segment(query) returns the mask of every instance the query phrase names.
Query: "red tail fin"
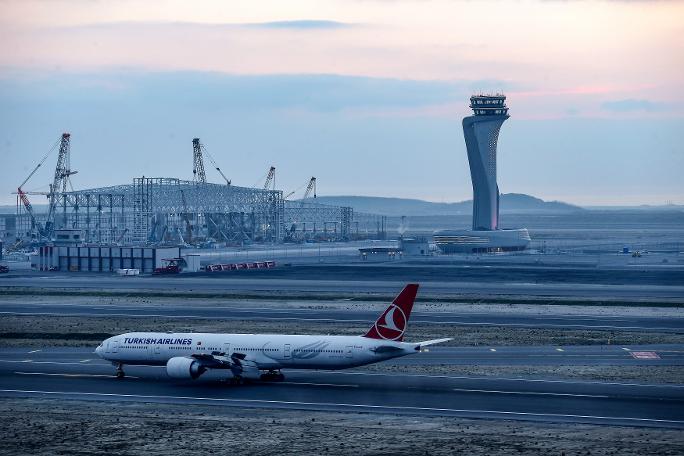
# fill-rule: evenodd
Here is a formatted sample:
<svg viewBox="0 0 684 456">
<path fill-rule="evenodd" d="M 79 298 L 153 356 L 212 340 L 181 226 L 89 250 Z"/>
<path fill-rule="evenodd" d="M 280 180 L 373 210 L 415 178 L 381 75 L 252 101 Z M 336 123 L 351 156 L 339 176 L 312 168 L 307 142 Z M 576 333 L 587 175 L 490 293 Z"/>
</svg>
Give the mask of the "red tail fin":
<svg viewBox="0 0 684 456">
<path fill-rule="evenodd" d="M 364 336 L 370 338 L 398 341 L 402 341 L 406 330 L 419 285 L 417 284 L 407 284 L 398 296 L 394 300 L 390 306 L 384 311 L 374 324 Z"/>
</svg>

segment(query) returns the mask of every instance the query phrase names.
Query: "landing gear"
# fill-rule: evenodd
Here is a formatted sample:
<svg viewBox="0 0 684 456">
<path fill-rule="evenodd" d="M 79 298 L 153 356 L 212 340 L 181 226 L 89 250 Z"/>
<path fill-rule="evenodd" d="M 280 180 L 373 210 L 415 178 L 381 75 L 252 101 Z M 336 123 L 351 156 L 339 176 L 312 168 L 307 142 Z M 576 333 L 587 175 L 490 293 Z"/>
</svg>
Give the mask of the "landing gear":
<svg viewBox="0 0 684 456">
<path fill-rule="evenodd" d="M 118 379 L 122 379 L 125 377 L 125 373 L 123 370 L 123 364 L 119 363 L 117 364 L 116 377 Z"/>
<path fill-rule="evenodd" d="M 242 378 L 244 377 L 236 376 L 231 378 L 230 377 L 229 384 L 235 386 L 243 385 L 245 382 L 246 381 Z"/>
<path fill-rule="evenodd" d="M 277 382 L 284 381 L 285 377 L 280 371 L 271 370 L 259 376 L 261 380 L 267 382 Z"/>
</svg>

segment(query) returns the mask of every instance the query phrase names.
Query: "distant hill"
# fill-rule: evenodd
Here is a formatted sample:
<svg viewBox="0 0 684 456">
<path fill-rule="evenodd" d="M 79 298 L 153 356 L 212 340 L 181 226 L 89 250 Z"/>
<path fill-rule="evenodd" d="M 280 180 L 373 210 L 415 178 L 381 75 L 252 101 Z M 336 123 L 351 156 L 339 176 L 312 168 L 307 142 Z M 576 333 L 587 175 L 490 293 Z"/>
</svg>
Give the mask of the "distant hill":
<svg viewBox="0 0 684 456">
<path fill-rule="evenodd" d="M 450 203 L 438 203 L 415 199 L 392 198 L 361 196 L 318 196 L 315 201 L 322 204 L 353 207 L 355 211 L 381 214 L 391 216 L 400 216 L 455 215 L 472 213 L 472 200 Z M 501 213 L 563 213 L 583 211 L 581 207 L 557 201 L 544 201 L 538 198 L 523 194 L 511 193 L 500 195 Z"/>
</svg>

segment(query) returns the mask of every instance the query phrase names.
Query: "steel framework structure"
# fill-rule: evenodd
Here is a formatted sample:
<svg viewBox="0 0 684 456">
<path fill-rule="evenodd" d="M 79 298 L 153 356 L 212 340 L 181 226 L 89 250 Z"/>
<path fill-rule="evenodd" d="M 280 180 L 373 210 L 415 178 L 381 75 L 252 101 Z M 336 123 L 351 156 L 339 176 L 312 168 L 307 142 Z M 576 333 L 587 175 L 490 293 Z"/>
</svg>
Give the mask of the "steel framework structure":
<svg viewBox="0 0 684 456">
<path fill-rule="evenodd" d="M 151 178 L 142 176 L 134 179 L 132 184 L 98 188 L 60 193 L 54 215 L 55 229 L 82 229 L 87 243 L 140 245 L 149 244 L 183 244 L 190 240 L 197 243 L 216 241 L 232 245 L 255 242 L 273 242 L 315 240 L 344 240 L 382 236 L 380 216 L 355 212 L 349 207 L 329 206 L 308 201 L 284 201 L 282 191 L 189 181 L 173 178 Z"/>
</svg>

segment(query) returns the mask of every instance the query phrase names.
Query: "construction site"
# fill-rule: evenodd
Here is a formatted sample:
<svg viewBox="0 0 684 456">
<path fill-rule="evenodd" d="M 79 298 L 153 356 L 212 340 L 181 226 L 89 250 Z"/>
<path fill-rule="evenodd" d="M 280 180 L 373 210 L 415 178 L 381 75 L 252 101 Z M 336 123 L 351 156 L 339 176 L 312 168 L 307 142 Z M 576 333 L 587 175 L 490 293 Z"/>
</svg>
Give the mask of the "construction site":
<svg viewBox="0 0 684 456">
<path fill-rule="evenodd" d="M 46 245 L 70 243 L 92 246 L 174 246 L 207 248 L 236 247 L 259 243 L 268 244 L 343 241 L 384 238 L 386 221 L 383 216 L 356 212 L 351 208 L 316 203 L 316 177 L 312 178 L 299 189 L 285 194 L 283 190 L 275 188 L 275 167 L 271 165 L 260 187 L 244 187 L 233 185 L 198 138 L 192 139 L 192 149 L 188 148 L 188 172 L 192 150 L 192 180 L 173 177 L 135 177 L 132 183 L 104 187 L 74 190 L 70 177 L 79 172 L 71 168 L 70 133 L 64 133 L 16 190 L 16 214 L 13 221 L 5 220 L 4 240 L 7 252 Z M 47 192 L 31 192 L 23 189 L 26 184 L 46 162 L 56 149 L 58 155 L 54 175 Z M 220 184 L 208 182 L 205 167 L 205 156 L 223 180 Z M 40 210 L 31 203 L 47 197 L 47 209 Z"/>
</svg>

